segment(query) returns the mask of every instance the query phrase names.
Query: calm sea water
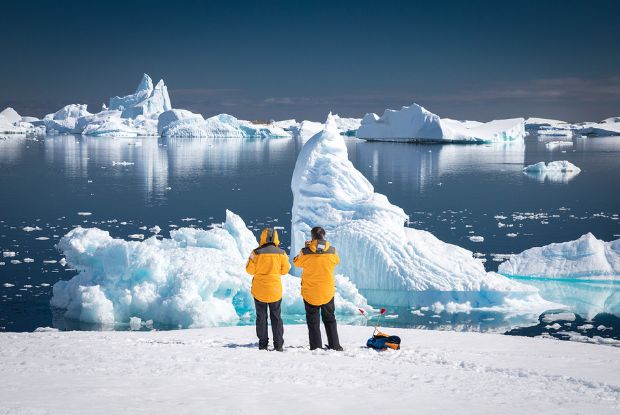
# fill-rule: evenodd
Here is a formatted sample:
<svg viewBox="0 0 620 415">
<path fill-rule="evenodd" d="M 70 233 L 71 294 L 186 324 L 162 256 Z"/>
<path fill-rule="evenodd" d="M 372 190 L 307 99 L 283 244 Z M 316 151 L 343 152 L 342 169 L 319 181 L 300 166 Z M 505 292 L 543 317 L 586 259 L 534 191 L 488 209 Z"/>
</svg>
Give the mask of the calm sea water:
<svg viewBox="0 0 620 415">
<path fill-rule="evenodd" d="M 284 246 L 288 246 L 291 202 L 290 179 L 302 143 L 296 139 L 256 140 L 87 138 L 78 136 L 50 136 L 38 141 L 15 137 L 0 139 L 0 250 L 16 252 L 16 257 L 0 258 L 6 264 L 0 267 L 0 331 L 30 331 L 37 327 L 54 325 L 71 328 L 89 328 L 59 320 L 48 306 L 53 283 L 75 275 L 56 262 L 61 256 L 54 247 L 57 240 L 75 225 L 101 227 L 120 239 L 141 232 L 138 227 L 159 225 L 166 237 L 172 226 L 203 226 L 224 220 L 226 208 L 242 216 L 257 232 L 262 223 L 276 223 L 287 228 L 283 233 Z M 516 253 L 533 246 L 576 239 L 588 231 L 605 240 L 620 238 L 620 188 L 617 177 L 620 166 L 620 137 L 575 139 L 573 145 L 549 148 L 544 140 L 532 137 L 523 144 L 495 145 L 436 145 L 366 142 L 347 137 L 350 161 L 393 203 L 402 207 L 410 216 L 413 227 L 429 230 L 442 240 L 457 244 L 480 254 L 489 270 L 497 270 L 498 254 Z M 391 326 L 434 327 L 470 330 L 495 330 L 529 323 L 508 317 L 475 313 L 419 319 L 407 310 L 392 310 Z M 582 173 L 565 182 L 542 181 L 522 174 L 523 165 L 565 159 L 581 167 Z M 484 236 L 484 242 L 476 243 L 468 238 L 473 235 Z M 24 227 L 42 228 L 28 233 Z"/>
</svg>

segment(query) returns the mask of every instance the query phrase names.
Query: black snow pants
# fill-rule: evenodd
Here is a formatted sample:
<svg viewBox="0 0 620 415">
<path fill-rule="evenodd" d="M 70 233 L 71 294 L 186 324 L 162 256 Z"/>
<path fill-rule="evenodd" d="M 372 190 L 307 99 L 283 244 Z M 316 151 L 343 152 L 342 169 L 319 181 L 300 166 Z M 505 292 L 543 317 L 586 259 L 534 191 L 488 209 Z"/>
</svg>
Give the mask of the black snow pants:
<svg viewBox="0 0 620 415">
<path fill-rule="evenodd" d="M 274 348 L 282 347 L 284 342 L 283 337 L 283 322 L 281 318 L 281 300 L 270 303 L 264 303 L 254 298 L 256 311 L 256 332 L 259 339 L 259 348 L 267 348 L 269 342 L 267 316 L 267 309 L 269 309 L 273 338 Z"/>
<path fill-rule="evenodd" d="M 327 336 L 328 340 L 328 347 L 332 349 L 339 349 L 340 347 L 339 339 L 337 329 L 337 325 L 335 313 L 334 297 L 327 303 L 319 306 L 315 306 L 304 301 L 309 336 L 310 348 L 312 350 L 322 347 L 322 341 L 320 327 L 320 321 L 319 314 L 321 315 Z"/>
</svg>

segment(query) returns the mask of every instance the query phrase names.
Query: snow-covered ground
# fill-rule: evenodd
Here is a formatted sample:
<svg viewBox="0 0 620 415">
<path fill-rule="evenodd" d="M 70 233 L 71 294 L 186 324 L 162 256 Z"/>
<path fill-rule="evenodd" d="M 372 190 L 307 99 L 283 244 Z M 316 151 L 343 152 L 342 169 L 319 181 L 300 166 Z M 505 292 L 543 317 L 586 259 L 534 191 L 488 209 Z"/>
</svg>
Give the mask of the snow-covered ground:
<svg viewBox="0 0 620 415">
<path fill-rule="evenodd" d="M 157 332 L 66 332 L 0 333 L 0 414 L 169 414 L 223 413 L 242 414 L 291 413 L 300 414 L 334 413 L 359 414 L 374 410 L 390 413 L 442 414 L 447 413 L 470 414 L 578 413 L 617 414 L 620 409 L 620 348 L 551 340 L 488 334 L 395 329 L 388 331 L 402 338 L 402 350 L 378 352 L 362 347 L 373 330 L 367 327 L 339 326 L 344 352 L 308 351 L 306 326 L 285 326 L 285 353 L 258 351 L 253 326 Z"/>
</svg>

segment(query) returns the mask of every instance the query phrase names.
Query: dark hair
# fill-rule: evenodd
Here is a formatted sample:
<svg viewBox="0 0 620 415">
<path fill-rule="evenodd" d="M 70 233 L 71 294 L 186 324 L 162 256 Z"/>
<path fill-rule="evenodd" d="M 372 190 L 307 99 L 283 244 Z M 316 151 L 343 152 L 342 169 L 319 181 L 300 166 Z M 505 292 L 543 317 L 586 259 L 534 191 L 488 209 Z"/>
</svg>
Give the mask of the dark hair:
<svg viewBox="0 0 620 415">
<path fill-rule="evenodd" d="M 311 231 L 311 238 L 314 240 L 321 240 L 325 238 L 325 230 L 321 227 L 313 227 Z"/>
</svg>

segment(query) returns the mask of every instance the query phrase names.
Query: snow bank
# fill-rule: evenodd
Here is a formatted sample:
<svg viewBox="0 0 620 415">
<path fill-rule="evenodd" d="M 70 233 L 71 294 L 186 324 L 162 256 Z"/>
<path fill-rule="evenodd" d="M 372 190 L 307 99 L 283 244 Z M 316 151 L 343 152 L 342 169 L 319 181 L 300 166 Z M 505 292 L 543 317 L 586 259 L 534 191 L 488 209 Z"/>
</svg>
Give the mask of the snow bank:
<svg viewBox="0 0 620 415">
<path fill-rule="evenodd" d="M 287 138 L 292 137 L 288 132 L 274 124 L 256 124 L 249 121 L 240 120 L 230 115 L 222 114 L 209 118 L 205 120 L 200 114 L 195 114 L 186 110 L 173 109 L 165 112 L 159 116 L 157 129 L 160 135 L 166 137 L 196 137 L 219 138 Z"/>
<path fill-rule="evenodd" d="M 154 88 L 153 83 L 149 75 L 144 74 L 134 94 L 126 95 L 128 96 L 109 98 L 109 110 L 122 110 L 122 118 L 135 118 L 139 115 L 150 116 L 159 114 L 172 108 L 166 85 L 162 78 Z"/>
<path fill-rule="evenodd" d="M 368 140 L 387 141 L 428 141 L 451 142 L 495 142 L 518 141 L 523 140 L 525 133 L 523 118 L 518 118 L 503 120 L 497 120 L 486 123 L 461 122 L 449 119 L 442 120 L 439 116 L 414 103 L 410 106 L 405 106 L 398 110 L 387 109 L 381 117 L 373 113 L 368 114 L 362 119 L 360 128 L 357 132 L 357 137 Z"/>
<path fill-rule="evenodd" d="M 472 253 L 460 247 L 442 242 L 428 232 L 405 227 L 408 217 L 400 207 L 392 205 L 384 195 L 375 193 L 372 185 L 348 160 L 346 145 L 331 115 L 327 119 L 325 130 L 311 138 L 301 150 L 294 171 L 291 185 L 294 197 L 292 213 L 292 252 L 296 253 L 303 247 L 313 225 L 326 228 L 328 238 L 336 247 L 341 257 L 338 272 L 349 277 L 371 304 L 395 306 L 429 306 L 438 301 L 462 303 L 469 301 L 473 307 L 489 307 L 506 305 L 508 299 L 526 309 L 542 310 L 548 306 L 533 287 L 512 281 L 498 274 L 486 272 L 481 262 L 473 258 Z"/>
<path fill-rule="evenodd" d="M 143 241 L 128 241 L 112 238 L 108 232 L 95 228 L 87 229 L 79 227 L 72 230 L 59 241 L 58 248 L 62 250 L 69 264 L 81 272 L 69 281 L 59 281 L 54 285 L 51 305 L 66 310 L 65 317 L 92 323 L 110 324 L 129 321 L 131 316 L 171 326 L 194 327 L 234 324 L 253 313 L 254 307 L 250 291 L 251 277 L 245 273 L 245 264 L 250 251 L 257 246 L 257 241 L 239 216 L 227 210 L 226 221 L 222 226 L 207 230 L 192 228 L 181 228 L 171 231 L 171 239 L 150 238 Z M 357 307 L 368 305 L 355 288 L 345 277 L 338 277 L 339 295 L 336 299 L 338 313 L 355 313 Z M 289 275 L 283 277 L 284 293 L 283 314 L 302 314 L 304 309 L 300 294 L 300 279 Z"/>
<path fill-rule="evenodd" d="M 228 327 L 173 331 L 153 331 L 0 333 L 0 349 L 2 353 L 2 375 L 0 379 L 0 412 L 11 414 L 38 414 L 61 415 L 131 413 L 188 414 L 213 413 L 249 414 L 288 413 L 303 415 L 331 412 L 346 414 L 362 414 L 375 407 L 388 414 L 578 414 L 617 415 L 620 402 L 620 348 L 545 339 L 491 334 L 403 329 L 388 329 L 402 339 L 402 350 L 377 353 L 363 347 L 373 328 L 338 325 L 344 352 L 309 350 L 306 325 L 284 327 L 284 353 L 258 351 L 254 327 Z"/>
<path fill-rule="evenodd" d="M 620 291 L 617 283 L 620 276 L 620 239 L 609 242 L 605 242 L 588 233 L 576 240 L 562 243 L 554 243 L 541 247 L 535 247 L 522 252 L 499 265 L 498 272 L 507 276 L 521 278 L 538 287 L 545 298 L 561 303 L 575 304 L 574 311 L 591 317 L 601 312 L 620 314 Z"/>
<path fill-rule="evenodd" d="M 530 177 L 536 178 L 542 182 L 547 181 L 561 183 L 566 183 L 578 175 L 581 171 L 577 166 L 565 160 L 561 161 L 554 161 L 547 164 L 541 162 L 531 165 L 529 165 L 523 168 L 523 172 Z"/>
</svg>

